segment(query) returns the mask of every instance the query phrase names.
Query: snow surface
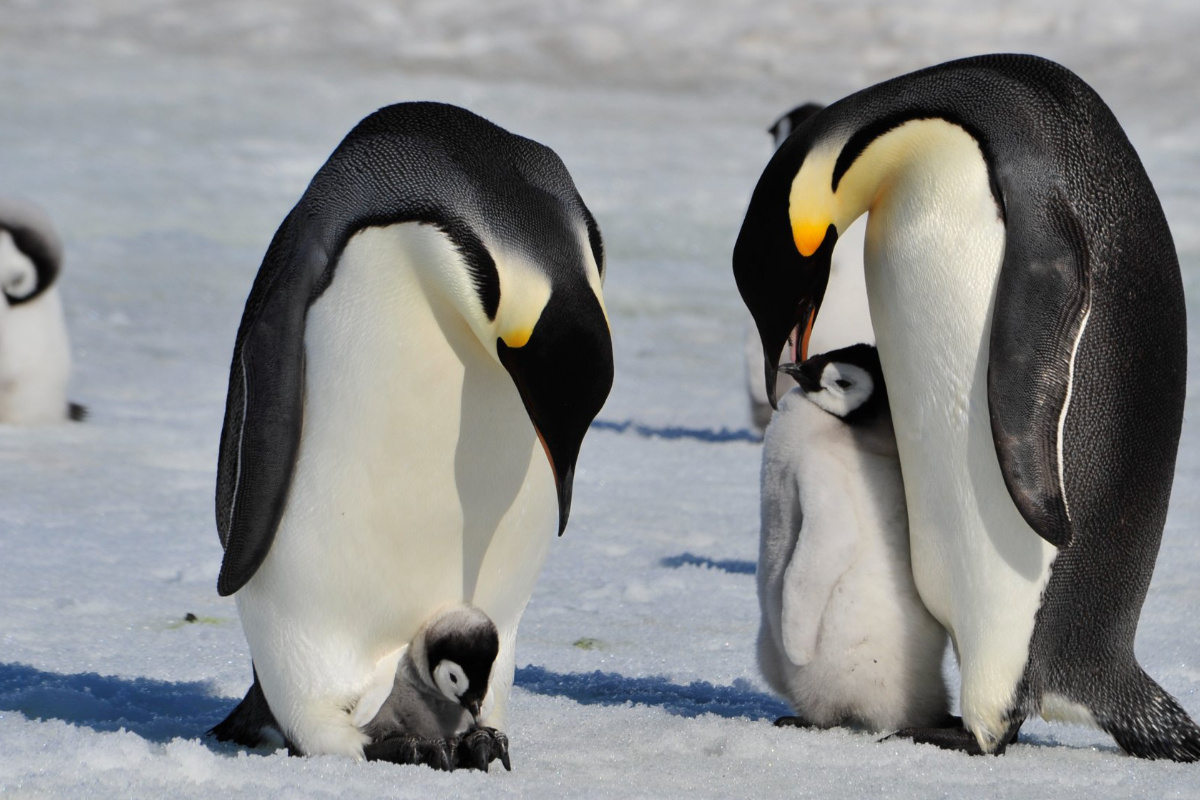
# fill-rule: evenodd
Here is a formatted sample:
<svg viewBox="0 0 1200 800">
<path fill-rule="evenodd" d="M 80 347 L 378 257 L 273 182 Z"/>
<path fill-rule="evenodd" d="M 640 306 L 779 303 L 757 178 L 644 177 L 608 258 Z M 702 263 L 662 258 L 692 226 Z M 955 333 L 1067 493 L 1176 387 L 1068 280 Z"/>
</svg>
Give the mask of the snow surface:
<svg viewBox="0 0 1200 800">
<path fill-rule="evenodd" d="M 744 313 L 730 274 L 730 253 L 750 192 L 770 152 L 765 125 L 800 100 L 830 100 L 884 78 L 953 57 L 998 50 L 1037 52 L 1073 67 L 1107 98 L 1142 154 L 1172 223 L 1191 298 L 1200 298 L 1200 114 L 1194 82 L 1200 73 L 1200 5 L 1191 0 L 1009 0 L 997 3 L 731 0 L 718 6 L 686 0 L 350 2 L 209 0 L 0 0 L 0 193 L 33 197 L 58 220 L 68 250 L 62 284 L 77 360 L 71 398 L 90 406 L 88 423 L 0 431 L 0 789 L 3 797 L 254 797 L 605 796 L 1200 797 L 1200 767 L 1128 759 L 1100 731 L 1030 722 L 1004 758 L 971 758 L 847 731 L 775 730 L 768 721 L 785 709 L 765 689 L 754 664 L 758 443 L 749 431 L 741 355 Z M 487 775 L 242 751 L 201 738 L 245 692 L 250 668 L 233 601 L 214 592 L 221 553 L 211 512 L 215 463 L 233 337 L 247 291 L 270 236 L 324 158 L 355 122 L 376 107 L 407 98 L 457 102 L 559 151 L 606 235 L 617 372 L 615 388 L 580 457 L 571 527 L 554 548 L 521 627 L 510 727 L 514 772 Z M 1141 663 L 1197 717 L 1200 713 L 1200 547 L 1192 541 L 1200 490 L 1200 442 L 1193 381 L 1171 514 L 1136 644 Z"/>
</svg>

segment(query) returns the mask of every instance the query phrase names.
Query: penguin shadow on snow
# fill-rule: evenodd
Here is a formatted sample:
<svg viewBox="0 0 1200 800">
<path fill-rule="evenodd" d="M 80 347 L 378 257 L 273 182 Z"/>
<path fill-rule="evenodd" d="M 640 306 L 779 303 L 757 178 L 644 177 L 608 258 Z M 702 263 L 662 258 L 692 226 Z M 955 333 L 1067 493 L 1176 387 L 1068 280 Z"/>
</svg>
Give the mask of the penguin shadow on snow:
<svg viewBox="0 0 1200 800">
<path fill-rule="evenodd" d="M 621 434 L 631 432 L 643 438 L 655 438 L 669 440 L 679 440 L 684 439 L 716 444 L 736 442 L 762 443 L 761 433 L 745 428 L 733 430 L 723 427 L 718 430 L 710 428 L 691 428 L 680 426 L 664 426 L 658 427 L 637 423 L 631 420 L 619 422 L 596 419 L 591 424 L 591 430 L 599 430 Z"/>
<path fill-rule="evenodd" d="M 679 568 L 685 566 L 693 566 L 714 569 L 732 574 L 754 576 L 758 568 L 754 561 L 733 559 L 714 559 L 685 552 L 678 555 L 665 557 L 659 561 L 659 565 L 666 568 Z"/>
<path fill-rule="evenodd" d="M 57 720 L 101 732 L 114 732 L 124 729 L 154 743 L 166 743 L 178 738 L 197 740 L 218 753 L 231 748 L 201 736 L 202 732 L 221 721 L 233 699 L 214 695 L 211 684 L 203 682 L 171 682 L 140 678 L 126 678 L 88 673 L 60 674 L 17 663 L 0 663 L 0 711 L 13 711 L 37 721 Z"/>
<path fill-rule="evenodd" d="M 757 690 L 748 680 L 740 679 L 728 686 L 718 686 L 705 681 L 677 684 L 662 676 L 632 677 L 597 671 L 589 673 L 556 673 L 539 666 L 527 665 L 516 670 L 514 686 L 539 695 L 564 697 L 582 705 L 623 706 L 629 704 L 662 708 L 670 714 L 689 718 L 707 714 L 728 718 L 747 718 L 754 721 L 774 719 L 789 712 L 787 706 L 773 696 Z"/>
</svg>

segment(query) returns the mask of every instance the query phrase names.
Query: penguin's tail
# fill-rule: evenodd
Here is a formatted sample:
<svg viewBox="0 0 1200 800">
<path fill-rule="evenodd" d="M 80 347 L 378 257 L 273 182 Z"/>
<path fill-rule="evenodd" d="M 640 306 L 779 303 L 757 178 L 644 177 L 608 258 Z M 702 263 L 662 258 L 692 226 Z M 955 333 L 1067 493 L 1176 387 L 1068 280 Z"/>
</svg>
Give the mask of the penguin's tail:
<svg viewBox="0 0 1200 800">
<path fill-rule="evenodd" d="M 1123 750 L 1133 756 L 1149 759 L 1167 759 L 1182 762 L 1200 761 L 1200 729 L 1178 702 L 1140 668 L 1136 664 L 1124 682 L 1101 703 L 1089 704 L 1098 725 L 1110 735 Z"/>
<path fill-rule="evenodd" d="M 250 748 L 269 746 L 286 746 L 291 754 L 297 751 L 284 735 L 268 705 L 255 673 L 252 685 L 243 699 L 223 721 L 206 732 L 219 741 L 231 742 Z"/>
</svg>

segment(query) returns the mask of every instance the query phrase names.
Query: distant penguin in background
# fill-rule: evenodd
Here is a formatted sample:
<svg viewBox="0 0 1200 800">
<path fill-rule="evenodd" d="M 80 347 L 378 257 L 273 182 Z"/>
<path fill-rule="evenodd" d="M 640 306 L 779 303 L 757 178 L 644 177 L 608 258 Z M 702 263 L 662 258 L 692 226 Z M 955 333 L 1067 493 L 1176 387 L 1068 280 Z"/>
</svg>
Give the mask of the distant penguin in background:
<svg viewBox="0 0 1200 800">
<path fill-rule="evenodd" d="M 904 477 L 914 577 L 925 606 L 949 630 L 960 665 L 963 728 L 909 728 L 902 736 L 968 752 L 1001 753 L 1026 716 L 1096 725 L 1135 757 L 1200 760 L 1200 727 L 1136 662 L 1133 642 L 1166 519 L 1184 406 L 1188 341 L 1183 287 L 1174 244 L 1157 196 L 1133 147 L 1108 107 L 1086 83 L 1062 66 L 1030 55 L 990 55 L 944 63 L 865 89 L 818 112 L 777 151 L 754 191 L 733 255 L 735 278 L 760 332 L 769 395 L 773 395 L 776 359 L 793 329 L 806 330 L 821 311 L 834 245 L 853 220 L 867 213 L 866 281 Z"/>
<path fill-rule="evenodd" d="M 56 281 L 61 268 L 63 251 L 61 242 L 47 213 L 28 201 L 0 197 L 0 289 L 3 293 L 0 309 L 0 423 L 27 424 L 84 419 L 85 407 L 68 402 L 66 394 L 71 365 L 69 344 L 61 301 Z"/>
<path fill-rule="evenodd" d="M 479 726 L 503 727 L 513 676 L 517 627 L 551 543 L 568 522 L 576 460 L 585 432 L 607 397 L 613 377 L 611 337 L 601 291 L 605 262 L 600 232 L 560 159 L 549 148 L 509 132 L 461 108 L 436 103 L 404 103 L 384 108 L 361 121 L 338 146 L 277 231 L 255 280 L 235 343 L 218 468 L 216 522 L 225 551 L 217 591 L 235 596 L 257 679 L 252 688 L 295 753 L 404 758 L 410 751 L 367 750 L 395 733 L 382 724 L 370 726 L 396 684 L 398 664 L 427 619 L 446 606 L 470 604 L 494 622 L 500 643 L 488 684 L 494 701 Z M 234 741 L 255 745 L 255 730 L 229 722 Z"/>
<path fill-rule="evenodd" d="M 757 659 L 768 684 L 787 699 L 797 716 L 780 718 L 775 724 L 826 727 L 848 725 L 875 731 L 946 724 L 949 702 L 941 667 L 948 635 L 922 604 L 912 577 L 904 489 L 883 376 L 875 347 L 860 344 L 807 359 L 804 363 L 781 366 L 799 385 L 782 399 L 765 435 L 761 480 L 761 538 L 757 577 L 761 616 Z"/>
<path fill-rule="evenodd" d="M 862 236 L 865 225 L 855 225 L 847 235 L 847 243 L 832 268 L 828 296 L 829 303 L 833 306 L 807 334 L 811 352 L 825 352 L 860 342 L 869 343 L 874 341 L 866 295 L 866 290 L 861 262 L 863 247 Z M 761 431 L 765 430 L 773 411 L 773 404 L 768 398 L 761 376 L 763 353 L 759 336 L 752 318 L 747 324 L 744 346 L 747 385 L 752 423 Z M 768 129 L 777 148 L 810 117 L 822 109 L 821 105 L 810 102 L 797 107 L 778 118 Z M 777 375 L 777 390 L 781 396 L 796 385 L 787 374 Z M 782 358 L 795 360 L 802 343 L 794 337 Z"/>
</svg>

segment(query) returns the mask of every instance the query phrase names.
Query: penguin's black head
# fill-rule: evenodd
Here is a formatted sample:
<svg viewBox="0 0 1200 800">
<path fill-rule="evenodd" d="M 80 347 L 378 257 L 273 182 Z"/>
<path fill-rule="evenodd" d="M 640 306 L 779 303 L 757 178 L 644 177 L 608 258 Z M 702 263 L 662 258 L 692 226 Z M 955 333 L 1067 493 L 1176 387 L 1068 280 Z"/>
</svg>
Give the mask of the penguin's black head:
<svg viewBox="0 0 1200 800">
<path fill-rule="evenodd" d="M 868 425 L 890 413 L 884 378 L 877 350 L 873 345 L 857 344 L 812 357 L 801 363 L 782 364 L 778 369 L 794 377 L 807 398 L 817 406 L 851 425 Z"/>
<path fill-rule="evenodd" d="M 28 203 L 0 198 L 0 290 L 8 304 L 14 306 L 33 300 L 52 285 L 59 273 L 62 257 L 62 246 L 47 214 L 39 208 Z"/>
<path fill-rule="evenodd" d="M 497 629 L 489 617 L 477 608 L 464 606 L 442 614 L 431 623 L 424 632 L 425 655 L 431 679 L 437 688 L 448 700 L 458 703 L 471 714 L 476 723 L 480 723 L 483 704 L 488 693 L 491 670 L 498 653 L 499 645 Z"/>
<path fill-rule="evenodd" d="M 588 286 L 565 284 L 553 290 L 527 341 L 511 347 L 502 337 L 496 341 L 497 357 L 511 375 L 549 460 L 556 481 L 559 503 L 559 534 L 565 530 L 570 509 L 575 465 L 584 436 L 606 400 L 613 381 L 613 355 L 607 320 L 596 295 Z"/>
<path fill-rule="evenodd" d="M 792 109 L 780 117 L 768 128 L 768 132 L 772 135 L 775 146 L 779 147 L 788 137 L 793 132 L 802 125 L 811 117 L 823 108 L 821 104 L 809 102 Z"/>
</svg>

